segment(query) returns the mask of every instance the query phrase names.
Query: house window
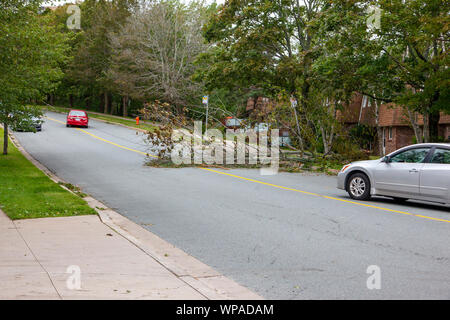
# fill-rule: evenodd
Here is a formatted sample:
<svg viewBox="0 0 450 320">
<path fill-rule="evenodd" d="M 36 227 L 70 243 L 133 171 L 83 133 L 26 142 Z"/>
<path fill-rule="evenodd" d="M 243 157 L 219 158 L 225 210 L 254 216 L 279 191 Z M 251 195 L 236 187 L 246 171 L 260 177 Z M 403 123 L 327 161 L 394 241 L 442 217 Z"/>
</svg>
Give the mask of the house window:
<svg viewBox="0 0 450 320">
<path fill-rule="evenodd" d="M 388 136 L 390 141 L 391 139 L 392 141 L 393 135 L 393 131 L 392 127 L 389 127 Z"/>
</svg>

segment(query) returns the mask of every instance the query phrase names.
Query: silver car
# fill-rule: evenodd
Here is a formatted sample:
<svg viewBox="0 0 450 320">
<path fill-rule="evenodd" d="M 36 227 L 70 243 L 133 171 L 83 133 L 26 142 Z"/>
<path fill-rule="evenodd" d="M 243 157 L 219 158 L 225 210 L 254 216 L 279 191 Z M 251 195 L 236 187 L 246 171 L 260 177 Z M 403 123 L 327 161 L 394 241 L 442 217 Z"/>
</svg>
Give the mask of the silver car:
<svg viewBox="0 0 450 320">
<path fill-rule="evenodd" d="M 391 197 L 398 201 L 404 201 L 408 199 L 422 200 L 450 204 L 450 143 L 426 143 L 418 144 L 402 148 L 378 160 L 360 161 L 352 163 L 343 167 L 338 175 L 338 188 L 347 191 L 351 198 L 358 200 L 368 200 L 371 196 L 378 195 Z"/>
</svg>

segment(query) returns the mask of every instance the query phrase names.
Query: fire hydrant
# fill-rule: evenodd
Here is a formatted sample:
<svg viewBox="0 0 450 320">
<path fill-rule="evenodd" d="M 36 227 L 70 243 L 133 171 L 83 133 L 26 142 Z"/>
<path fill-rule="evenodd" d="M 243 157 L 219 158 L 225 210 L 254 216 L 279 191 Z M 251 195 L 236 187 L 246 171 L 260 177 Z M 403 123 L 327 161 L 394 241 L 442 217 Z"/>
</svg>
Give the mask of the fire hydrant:
<svg viewBox="0 0 450 320">
<path fill-rule="evenodd" d="M 139 125 L 139 116 L 137 116 L 136 119 L 136 125 Z"/>
</svg>

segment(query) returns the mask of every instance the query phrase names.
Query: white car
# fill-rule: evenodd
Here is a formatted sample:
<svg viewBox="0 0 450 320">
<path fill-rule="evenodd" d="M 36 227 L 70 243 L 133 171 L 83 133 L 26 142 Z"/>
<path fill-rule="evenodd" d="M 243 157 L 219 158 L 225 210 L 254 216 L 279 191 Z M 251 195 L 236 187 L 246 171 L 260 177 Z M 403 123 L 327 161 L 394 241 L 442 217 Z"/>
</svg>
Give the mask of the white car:
<svg viewBox="0 0 450 320">
<path fill-rule="evenodd" d="M 360 161 L 344 166 L 338 175 L 338 188 L 347 191 L 351 198 L 358 200 L 366 200 L 375 195 L 392 197 L 400 202 L 409 199 L 422 200 L 441 203 L 450 204 L 450 143 L 427 143 L 425 144 L 418 144 L 402 148 L 378 160 Z"/>
</svg>

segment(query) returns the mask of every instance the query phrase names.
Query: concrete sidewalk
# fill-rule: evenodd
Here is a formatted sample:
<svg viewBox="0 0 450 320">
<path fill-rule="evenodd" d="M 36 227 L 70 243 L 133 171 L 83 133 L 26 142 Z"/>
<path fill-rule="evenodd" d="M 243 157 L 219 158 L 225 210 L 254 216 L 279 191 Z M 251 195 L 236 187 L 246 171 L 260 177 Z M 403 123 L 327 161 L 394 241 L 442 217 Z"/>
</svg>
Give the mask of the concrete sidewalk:
<svg viewBox="0 0 450 320">
<path fill-rule="evenodd" d="M 101 221 L 98 216 L 89 216 L 50 218 L 11 221 L 0 209 L 0 299 L 260 299 L 260 297 L 249 290 L 222 276 L 212 275 L 213 282 L 205 282 L 194 276 L 178 275 L 166 266 L 168 261 L 162 262 L 149 253 L 150 248 L 159 243 L 147 243 L 141 237 L 139 244 L 133 243 L 130 238 L 118 233 Z M 66 272 L 70 266 L 81 271 L 81 290 L 69 289 L 67 282 L 74 274 Z M 183 253 L 188 264 L 197 260 Z M 172 263 L 184 263 L 179 254 L 178 260 Z M 155 240 L 155 236 L 148 232 L 149 239 Z M 206 266 L 198 262 L 194 262 L 199 266 Z M 171 259 L 168 253 L 164 258 Z"/>
</svg>

